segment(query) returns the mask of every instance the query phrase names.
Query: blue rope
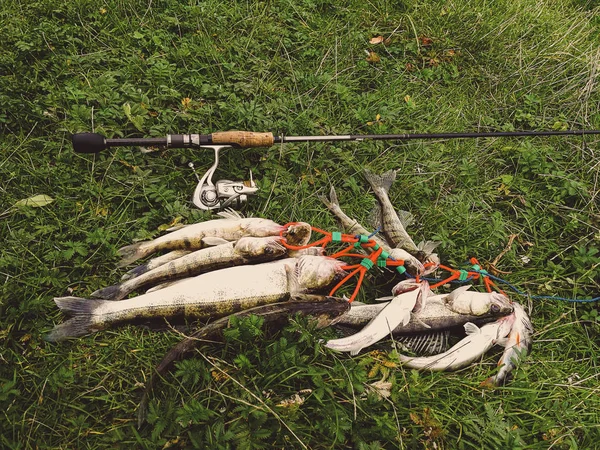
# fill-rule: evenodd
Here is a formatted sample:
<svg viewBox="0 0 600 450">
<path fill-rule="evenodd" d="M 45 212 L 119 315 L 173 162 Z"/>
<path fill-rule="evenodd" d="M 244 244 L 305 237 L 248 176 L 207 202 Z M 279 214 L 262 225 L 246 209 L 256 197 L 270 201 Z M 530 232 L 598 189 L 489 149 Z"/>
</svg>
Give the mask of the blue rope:
<svg viewBox="0 0 600 450">
<path fill-rule="evenodd" d="M 536 295 L 530 295 L 522 291 L 507 281 L 492 275 L 484 271 L 471 269 L 470 271 L 484 274 L 493 280 L 501 283 L 507 286 L 520 296 L 528 297 L 532 299 L 543 299 L 563 301 L 574 303 L 590 303 L 600 301 L 600 296 L 589 299 L 572 299 L 558 296 Z M 428 282 L 436 283 L 441 281 L 444 279 L 421 277 Z M 464 281 L 456 280 L 450 282 L 454 284 L 465 284 L 474 278 L 470 277 Z M 415 277 L 406 273 L 405 275 L 411 278 L 415 278 Z"/>
</svg>

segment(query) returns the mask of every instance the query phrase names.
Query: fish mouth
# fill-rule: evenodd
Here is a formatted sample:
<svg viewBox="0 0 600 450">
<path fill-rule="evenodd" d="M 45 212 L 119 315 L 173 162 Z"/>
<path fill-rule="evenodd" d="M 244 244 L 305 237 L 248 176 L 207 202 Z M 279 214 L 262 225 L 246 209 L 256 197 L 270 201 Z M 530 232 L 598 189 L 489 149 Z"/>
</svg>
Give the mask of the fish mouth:
<svg viewBox="0 0 600 450">
<path fill-rule="evenodd" d="M 289 226 L 283 231 L 282 235 L 286 240 L 288 244 L 298 246 L 302 246 L 306 245 L 309 241 L 311 237 L 312 230 L 310 224 L 302 222 L 298 222 Z"/>
</svg>

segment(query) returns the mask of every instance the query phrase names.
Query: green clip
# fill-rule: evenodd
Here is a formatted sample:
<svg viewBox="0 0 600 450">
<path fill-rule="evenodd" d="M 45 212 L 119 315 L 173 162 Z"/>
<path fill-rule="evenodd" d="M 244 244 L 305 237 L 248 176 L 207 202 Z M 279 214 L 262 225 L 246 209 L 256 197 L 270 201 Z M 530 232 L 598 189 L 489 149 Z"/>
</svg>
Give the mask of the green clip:
<svg viewBox="0 0 600 450">
<path fill-rule="evenodd" d="M 401 274 L 404 274 L 406 272 L 406 268 L 402 265 L 398 265 L 400 266 L 396 266 L 396 270 Z"/>
<path fill-rule="evenodd" d="M 465 281 L 468 277 L 468 271 L 464 270 L 459 270 L 459 276 L 458 280 L 461 281 Z"/>
<path fill-rule="evenodd" d="M 369 240 L 369 236 L 365 235 L 359 235 L 358 238 L 360 243 L 367 243 Z"/>
<path fill-rule="evenodd" d="M 479 272 L 481 275 L 481 276 L 485 277 L 489 275 L 488 273 L 489 272 L 484 269 L 480 269 Z"/>
<path fill-rule="evenodd" d="M 379 257 L 377 260 L 377 266 L 382 268 L 387 266 L 387 259 L 385 258 Z"/>
<path fill-rule="evenodd" d="M 379 244 L 376 244 L 373 246 L 373 250 L 376 251 L 380 248 Z"/>
<path fill-rule="evenodd" d="M 342 233 L 340 232 L 332 232 L 331 234 L 332 238 L 332 242 L 336 243 L 338 242 L 342 242 Z"/>
<path fill-rule="evenodd" d="M 482 268 L 478 265 L 476 264 L 472 266 L 473 271 L 479 272 L 481 269 Z"/>
<path fill-rule="evenodd" d="M 389 253 L 384 250 L 385 251 L 382 251 L 379 257 L 384 259 L 388 259 L 390 255 L 389 254 Z"/>
<path fill-rule="evenodd" d="M 362 244 L 359 242 L 361 241 L 357 242 L 354 244 L 354 248 L 358 249 L 362 249 Z"/>
<path fill-rule="evenodd" d="M 372 268 L 374 264 L 371 260 L 367 258 L 363 258 L 360 264 L 368 270 Z"/>
</svg>

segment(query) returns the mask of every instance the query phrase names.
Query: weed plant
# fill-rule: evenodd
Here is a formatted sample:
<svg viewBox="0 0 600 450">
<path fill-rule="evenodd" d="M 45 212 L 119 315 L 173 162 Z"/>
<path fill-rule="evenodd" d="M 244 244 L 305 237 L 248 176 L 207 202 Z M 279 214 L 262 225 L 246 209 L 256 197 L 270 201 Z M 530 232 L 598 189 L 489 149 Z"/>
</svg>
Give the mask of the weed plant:
<svg viewBox="0 0 600 450">
<path fill-rule="evenodd" d="M 599 447 L 600 398 L 598 357 L 600 320 L 597 305 L 513 296 L 530 307 L 536 332 L 532 352 L 508 386 L 489 391 L 478 384 L 496 371 L 497 350 L 476 365 L 454 373 L 422 373 L 401 368 L 391 352 L 340 355 L 323 348 L 320 339 L 335 335 L 333 330 L 316 330 L 308 320 L 296 319 L 283 331 L 266 333 L 255 319 L 241 321 L 228 331 L 225 345 L 205 345 L 162 380 L 150 403 L 149 423 L 138 431 L 134 414 L 142 387 L 163 355 L 180 337 L 175 332 L 125 326 L 59 345 L 44 343 L 42 335 L 63 319 L 51 298 L 66 295 L 83 296 L 119 280 L 116 249 L 133 241 L 154 238 L 172 221 L 196 222 L 210 218 L 189 202 L 196 180 L 187 162 L 204 171 L 213 157 L 198 150 L 171 151 L 148 157 L 129 147 L 95 156 L 75 154 L 69 144 L 72 133 L 91 130 L 113 138 L 244 129 L 290 135 L 600 128 L 598 77 L 600 66 L 599 11 L 594 2 L 582 0 L 339 2 L 327 0 L 232 2 L 228 1 L 3 1 L 0 10 L 0 278 L 0 448 L 458 448 L 587 449 Z M 412 211 L 418 222 L 409 230 L 415 239 L 441 240 L 440 257 L 456 267 L 474 255 L 486 266 L 504 250 L 512 233 L 518 236 L 496 266 L 510 282 L 528 294 L 582 299 L 600 295 L 600 151 L 597 138 L 523 138 L 448 141 L 288 144 L 279 148 L 224 151 L 217 178 L 244 179 L 251 168 L 262 190 L 248 204 L 247 213 L 284 222 L 302 220 L 332 231 L 338 227 L 316 196 L 335 185 L 345 212 L 366 223 L 375 204 L 361 170 L 400 170 L 390 196 L 399 209 Z M 361 300 L 384 294 L 382 275 L 368 281 Z M 389 396 L 382 398 L 376 386 L 389 386 Z M 380 35 L 384 43 L 369 43 Z"/>
</svg>

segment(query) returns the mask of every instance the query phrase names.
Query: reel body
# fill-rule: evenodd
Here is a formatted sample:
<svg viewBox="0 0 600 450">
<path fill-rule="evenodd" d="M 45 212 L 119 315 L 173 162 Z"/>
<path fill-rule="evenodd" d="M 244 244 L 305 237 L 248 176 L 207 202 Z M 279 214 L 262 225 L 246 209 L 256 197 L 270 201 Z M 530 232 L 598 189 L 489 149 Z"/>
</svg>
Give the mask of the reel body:
<svg viewBox="0 0 600 450">
<path fill-rule="evenodd" d="M 216 210 L 228 207 L 233 208 L 240 208 L 248 200 L 248 196 L 256 193 L 259 189 L 256 185 L 252 177 L 252 172 L 250 171 L 250 181 L 242 181 L 220 180 L 213 182 L 212 178 L 219 162 L 219 151 L 224 148 L 229 148 L 229 145 L 206 145 L 202 148 L 209 148 L 214 150 L 215 160 L 213 164 L 199 180 L 192 197 L 193 204 L 202 210 Z M 193 164 L 189 163 L 190 167 L 193 168 Z"/>
</svg>

